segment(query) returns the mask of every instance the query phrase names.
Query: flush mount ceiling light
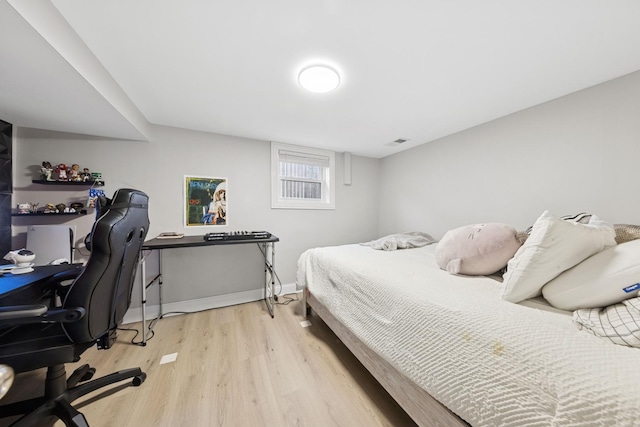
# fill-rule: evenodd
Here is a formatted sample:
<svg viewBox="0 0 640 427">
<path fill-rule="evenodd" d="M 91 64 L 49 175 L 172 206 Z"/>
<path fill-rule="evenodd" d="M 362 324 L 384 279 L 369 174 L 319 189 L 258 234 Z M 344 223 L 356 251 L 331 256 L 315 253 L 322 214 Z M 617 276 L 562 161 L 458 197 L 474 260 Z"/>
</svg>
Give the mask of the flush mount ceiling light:
<svg viewBox="0 0 640 427">
<path fill-rule="evenodd" d="M 337 88 L 340 83 L 340 76 L 335 70 L 329 67 L 320 65 L 315 65 L 303 69 L 299 74 L 298 77 L 299 84 L 304 88 L 312 92 L 319 93 L 323 93 L 331 91 Z"/>
</svg>

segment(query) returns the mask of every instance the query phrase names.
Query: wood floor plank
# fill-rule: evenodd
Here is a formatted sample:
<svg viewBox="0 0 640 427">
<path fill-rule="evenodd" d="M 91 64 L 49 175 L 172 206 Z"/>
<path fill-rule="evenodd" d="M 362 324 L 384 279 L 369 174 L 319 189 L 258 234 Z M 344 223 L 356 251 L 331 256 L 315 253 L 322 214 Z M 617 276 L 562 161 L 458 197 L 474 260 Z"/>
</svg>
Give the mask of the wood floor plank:
<svg viewBox="0 0 640 427">
<path fill-rule="evenodd" d="M 414 426 L 413 422 L 317 316 L 311 315 L 312 326 L 304 328 L 299 325 L 302 320 L 302 303 L 298 301 L 285 305 L 277 305 L 275 319 L 269 316 L 263 302 L 255 302 L 184 315 L 167 317 L 155 323 L 153 338 L 144 347 L 130 344 L 134 332 L 118 331 L 118 340 L 110 350 L 88 349 L 79 363 L 67 365 L 68 374 L 80 364 L 88 363 L 97 369 L 96 377 L 121 369 L 139 366 L 147 373 L 147 380 L 139 387 L 120 385 L 116 391 L 98 391 L 74 403 L 85 415 L 92 427 L 257 426 L 263 425 L 282 426 Z M 41 393 L 44 370 L 17 375 L 15 386 L 1 403 L 6 403 Z M 178 352 L 175 362 L 160 364 L 162 356 Z M 140 323 L 124 327 L 140 329 Z M 0 426 L 8 425 L 5 420 L 0 420 Z"/>
</svg>

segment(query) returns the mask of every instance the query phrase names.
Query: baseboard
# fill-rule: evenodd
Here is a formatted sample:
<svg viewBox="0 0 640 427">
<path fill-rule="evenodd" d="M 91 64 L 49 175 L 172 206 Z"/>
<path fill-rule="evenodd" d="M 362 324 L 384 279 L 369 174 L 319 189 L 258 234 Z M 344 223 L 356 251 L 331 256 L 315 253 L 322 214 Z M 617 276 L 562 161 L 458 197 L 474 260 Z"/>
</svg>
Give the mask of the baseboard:
<svg viewBox="0 0 640 427">
<path fill-rule="evenodd" d="M 286 284 L 282 285 L 282 288 L 280 292 L 276 292 L 277 295 L 283 295 L 296 293 L 297 291 L 296 283 L 288 283 L 290 284 Z"/>
<path fill-rule="evenodd" d="M 167 303 L 163 303 L 163 314 L 167 316 L 183 314 L 250 302 L 260 300 L 264 298 L 264 289 L 257 289 L 248 291 L 177 302 Z M 141 307 L 132 307 L 126 312 L 123 320 L 123 324 L 135 323 L 142 321 L 142 311 Z M 146 305 L 145 316 L 147 321 L 156 317 L 160 314 L 160 309 L 159 305 Z M 296 283 L 284 284 L 277 295 L 282 295 L 296 292 Z"/>
</svg>

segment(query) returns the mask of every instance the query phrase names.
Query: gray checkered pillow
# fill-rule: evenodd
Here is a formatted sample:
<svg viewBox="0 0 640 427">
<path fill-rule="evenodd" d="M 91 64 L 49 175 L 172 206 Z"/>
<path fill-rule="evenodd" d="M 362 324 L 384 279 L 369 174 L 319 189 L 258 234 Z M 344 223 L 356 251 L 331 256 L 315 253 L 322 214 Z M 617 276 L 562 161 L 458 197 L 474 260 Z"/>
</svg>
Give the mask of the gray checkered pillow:
<svg viewBox="0 0 640 427">
<path fill-rule="evenodd" d="M 640 298 L 635 297 L 604 308 L 581 309 L 574 311 L 573 318 L 574 323 L 579 329 L 583 329 L 597 336 L 609 339 L 612 343 L 633 347 L 640 347 Z"/>
</svg>

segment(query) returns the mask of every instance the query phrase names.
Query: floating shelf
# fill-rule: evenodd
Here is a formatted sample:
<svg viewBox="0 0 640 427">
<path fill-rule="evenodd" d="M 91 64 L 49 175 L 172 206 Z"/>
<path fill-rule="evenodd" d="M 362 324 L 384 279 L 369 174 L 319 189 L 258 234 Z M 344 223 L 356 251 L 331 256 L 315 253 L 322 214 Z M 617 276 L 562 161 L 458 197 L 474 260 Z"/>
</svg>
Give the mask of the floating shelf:
<svg viewBox="0 0 640 427">
<path fill-rule="evenodd" d="M 46 213 L 42 212 L 30 213 L 12 213 L 13 218 L 14 217 L 20 217 L 41 216 L 48 216 L 52 217 L 63 216 L 75 216 L 86 215 L 87 213 L 85 210 L 84 212 L 62 213 Z"/>
<path fill-rule="evenodd" d="M 36 184 L 53 185 L 86 186 L 84 187 L 101 186 L 105 185 L 105 182 L 101 180 L 89 181 L 80 182 L 72 181 L 58 181 L 36 180 L 32 180 L 32 183 Z"/>
</svg>

